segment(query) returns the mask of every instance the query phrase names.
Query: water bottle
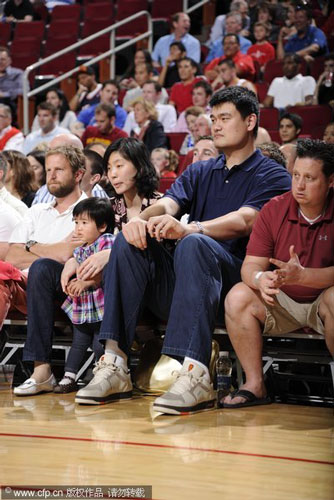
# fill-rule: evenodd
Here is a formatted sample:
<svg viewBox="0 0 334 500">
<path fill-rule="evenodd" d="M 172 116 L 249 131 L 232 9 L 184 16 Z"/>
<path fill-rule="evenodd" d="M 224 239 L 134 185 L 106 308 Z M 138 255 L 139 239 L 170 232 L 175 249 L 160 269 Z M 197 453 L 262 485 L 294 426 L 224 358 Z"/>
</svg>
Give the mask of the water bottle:
<svg viewBox="0 0 334 500">
<path fill-rule="evenodd" d="M 225 351 L 219 352 L 219 357 L 216 363 L 217 387 L 217 407 L 223 407 L 221 402 L 223 398 L 229 394 L 231 386 L 232 362 L 229 356 L 229 352 Z"/>
<path fill-rule="evenodd" d="M 324 86 L 327 87 L 331 87 L 333 82 L 333 72 L 328 72 L 326 75 L 325 79 L 324 80 Z"/>
</svg>

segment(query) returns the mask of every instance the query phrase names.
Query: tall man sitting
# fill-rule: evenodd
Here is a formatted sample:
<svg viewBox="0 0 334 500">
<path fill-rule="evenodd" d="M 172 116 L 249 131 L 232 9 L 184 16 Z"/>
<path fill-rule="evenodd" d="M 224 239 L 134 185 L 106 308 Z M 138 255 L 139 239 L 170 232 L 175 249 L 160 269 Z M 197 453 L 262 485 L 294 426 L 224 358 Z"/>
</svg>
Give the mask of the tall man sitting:
<svg viewBox="0 0 334 500">
<path fill-rule="evenodd" d="M 97 365 L 93 380 L 76 394 L 76 403 L 99 404 L 131 396 L 132 386 L 127 366 L 127 356 L 134 337 L 137 320 L 142 306 L 146 305 L 159 316 L 168 320 L 163 350 L 164 354 L 184 358 L 183 368 L 176 382 L 166 394 L 155 401 L 155 410 L 167 413 L 193 412 L 212 407 L 215 398 L 208 370 L 208 365 L 211 353 L 211 339 L 221 295 L 226 293 L 240 278 L 240 272 L 246 241 L 258 212 L 264 203 L 274 195 L 290 190 L 290 177 L 286 170 L 257 151 L 254 145 L 258 124 L 258 102 L 254 93 L 244 88 L 233 87 L 218 92 L 211 100 L 212 114 L 212 130 L 216 147 L 224 152 L 224 156 L 193 164 L 178 178 L 162 199 L 123 226 L 123 231 L 117 237 L 105 275 L 105 293 L 106 307 L 99 340 L 106 342 L 106 353 Z M 170 252 L 163 244 L 164 239 L 179 240 L 174 253 Z M 190 224 L 182 224 L 178 219 L 185 213 L 190 213 Z"/>
<path fill-rule="evenodd" d="M 334 145 L 308 139 L 297 143 L 297 155 L 292 174 L 292 191 L 271 200 L 262 209 L 254 226 L 247 249 L 247 254 L 241 270 L 243 282 L 236 285 L 228 294 L 225 304 L 227 330 L 236 353 L 246 374 L 246 382 L 240 390 L 225 398 L 224 406 L 232 408 L 269 403 L 264 383 L 262 368 L 262 333 L 286 333 L 305 327 L 311 328 L 324 336 L 329 351 L 334 355 L 334 255 L 333 251 L 334 231 L 334 167 L 333 163 Z"/>
</svg>

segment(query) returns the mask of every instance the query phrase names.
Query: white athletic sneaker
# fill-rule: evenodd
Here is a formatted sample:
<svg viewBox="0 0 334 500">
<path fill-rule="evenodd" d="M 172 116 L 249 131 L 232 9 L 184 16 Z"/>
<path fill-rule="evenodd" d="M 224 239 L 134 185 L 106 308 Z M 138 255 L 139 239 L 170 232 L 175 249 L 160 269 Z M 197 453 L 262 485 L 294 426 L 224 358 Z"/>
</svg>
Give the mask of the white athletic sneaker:
<svg viewBox="0 0 334 500">
<path fill-rule="evenodd" d="M 47 392 L 52 392 L 57 383 L 55 378 L 52 373 L 51 376 L 45 381 L 41 383 L 37 383 L 35 379 L 31 378 L 28 379 L 23 383 L 17 387 L 15 387 L 13 391 L 15 395 L 20 396 L 29 396 Z"/>
<path fill-rule="evenodd" d="M 94 405 L 103 404 L 124 399 L 130 399 L 132 396 L 132 384 L 130 376 L 130 372 L 122 367 L 115 364 L 117 357 L 110 354 L 104 354 L 100 359 L 93 370 L 94 376 L 87 386 L 78 391 L 75 398 L 75 402 L 81 404 L 89 404 Z"/>
<path fill-rule="evenodd" d="M 166 393 L 156 399 L 153 405 L 153 409 L 158 412 L 169 414 L 187 414 L 210 409 L 214 407 L 215 403 L 215 395 L 212 384 L 206 372 L 198 365 L 190 363 L 183 367 L 176 381 Z"/>
</svg>

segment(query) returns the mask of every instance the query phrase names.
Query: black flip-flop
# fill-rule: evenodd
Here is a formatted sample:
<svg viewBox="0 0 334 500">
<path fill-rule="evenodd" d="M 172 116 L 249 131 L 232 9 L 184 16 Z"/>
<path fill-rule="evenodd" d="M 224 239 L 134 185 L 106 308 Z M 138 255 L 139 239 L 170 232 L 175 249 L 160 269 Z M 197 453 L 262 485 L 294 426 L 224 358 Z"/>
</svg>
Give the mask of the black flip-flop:
<svg viewBox="0 0 334 500">
<path fill-rule="evenodd" d="M 233 400 L 236 397 L 242 397 L 246 399 L 246 401 L 239 403 L 234 404 L 230 403 L 223 403 L 223 407 L 231 409 L 236 408 L 248 407 L 262 405 L 267 405 L 272 403 L 271 399 L 268 395 L 264 398 L 258 398 L 255 394 L 247 390 L 242 389 L 234 391 L 231 395 Z"/>
</svg>

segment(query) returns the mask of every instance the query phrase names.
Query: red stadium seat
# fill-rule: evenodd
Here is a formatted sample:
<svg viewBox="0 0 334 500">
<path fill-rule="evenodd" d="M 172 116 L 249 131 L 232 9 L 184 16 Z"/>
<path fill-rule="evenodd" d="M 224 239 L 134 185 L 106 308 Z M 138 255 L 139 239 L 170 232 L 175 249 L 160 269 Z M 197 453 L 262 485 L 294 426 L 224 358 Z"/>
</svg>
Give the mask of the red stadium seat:
<svg viewBox="0 0 334 500">
<path fill-rule="evenodd" d="M 303 121 L 303 126 L 302 130 L 303 134 L 309 134 L 315 139 L 322 138 L 324 130 L 329 122 L 332 120 L 333 113 L 330 106 L 322 105 L 313 105 L 311 106 L 295 106 L 288 109 L 289 112 L 298 114 L 302 117 Z"/>
<path fill-rule="evenodd" d="M 176 133 L 168 133 L 166 134 L 169 140 L 170 148 L 171 149 L 172 149 L 178 153 L 182 145 L 184 139 L 187 134 L 188 133 L 178 132 Z"/>
<path fill-rule="evenodd" d="M 30 22 L 17 23 L 15 29 L 14 36 L 14 40 L 24 39 L 29 38 L 34 38 L 42 42 L 44 35 L 45 29 L 45 25 L 43 21 L 33 21 Z"/>
<path fill-rule="evenodd" d="M 74 51 L 73 51 L 59 57 L 52 61 L 43 65 L 39 69 L 39 75 L 59 75 L 64 73 L 74 68 L 76 63 L 76 55 Z"/>
<path fill-rule="evenodd" d="M 117 15 L 117 20 L 121 20 L 126 18 L 142 10 L 148 10 L 148 0 L 128 0 L 124 1 L 118 2 Z"/>
<path fill-rule="evenodd" d="M 75 4 L 71 5 L 56 5 L 52 11 L 52 14 L 51 21 L 62 19 L 63 20 L 75 20 L 79 22 L 80 18 L 81 8 L 80 4 Z"/>
<path fill-rule="evenodd" d="M 277 108 L 262 108 L 260 111 L 260 117 L 259 124 L 262 128 L 263 127 L 269 131 L 270 130 L 277 130 L 278 128 L 279 112 Z"/>
<path fill-rule="evenodd" d="M 68 38 L 74 35 L 77 36 L 79 31 L 79 21 L 75 19 L 56 19 L 51 22 L 48 30 L 46 39 L 56 38 L 59 39 L 64 38 Z"/>
<path fill-rule="evenodd" d="M 0 23 L 0 45 L 5 46 L 7 45 L 10 40 L 11 36 L 11 30 L 12 28 L 11 23 L 7 23 L 3 22 L 5 23 Z"/>
<path fill-rule="evenodd" d="M 257 90 L 258 98 L 259 102 L 262 103 L 266 96 L 268 91 L 269 85 L 267 82 L 256 82 L 255 85 Z"/>
<path fill-rule="evenodd" d="M 159 187 L 158 191 L 162 193 L 165 193 L 175 181 L 175 179 L 171 178 L 163 178 L 161 179 L 160 180 Z"/>
<path fill-rule="evenodd" d="M 84 20 L 102 19 L 109 20 L 109 24 L 113 24 L 115 22 L 114 9 L 112 3 L 108 2 L 103 2 L 99 2 L 95 3 L 90 3 L 85 7 Z"/>
<path fill-rule="evenodd" d="M 152 10 L 151 14 L 153 19 L 164 19 L 169 20 L 172 15 L 178 12 L 183 11 L 183 0 L 154 0 L 152 3 Z"/>
</svg>

